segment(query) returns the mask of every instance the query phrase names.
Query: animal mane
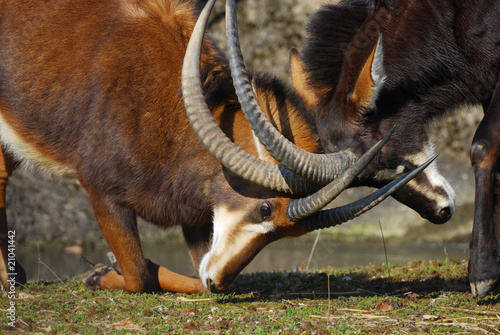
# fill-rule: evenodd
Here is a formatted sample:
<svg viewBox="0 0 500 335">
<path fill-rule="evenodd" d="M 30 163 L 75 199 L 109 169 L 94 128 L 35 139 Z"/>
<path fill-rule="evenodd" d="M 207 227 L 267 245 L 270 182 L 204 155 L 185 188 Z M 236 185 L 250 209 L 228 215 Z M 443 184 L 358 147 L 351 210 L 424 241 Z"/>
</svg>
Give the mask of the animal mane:
<svg viewBox="0 0 500 335">
<path fill-rule="evenodd" d="M 349 44 L 371 12 L 371 7 L 375 6 L 378 0 L 350 0 L 343 1 L 338 4 L 330 4 L 322 6 L 313 16 L 309 21 L 306 27 L 306 35 L 305 46 L 302 52 L 303 59 L 309 71 L 308 84 L 320 90 L 326 89 L 325 94 L 330 95 L 337 85 L 340 76 L 345 54 Z"/>
<path fill-rule="evenodd" d="M 271 75 L 259 72 L 253 76 L 254 85 L 258 87 L 259 96 L 267 95 L 267 99 L 261 99 L 271 105 L 261 107 L 267 107 L 266 109 L 270 114 L 268 116 L 270 120 L 281 133 L 289 140 L 293 142 L 306 151 L 317 152 L 317 143 L 312 139 L 311 135 L 314 131 L 314 120 L 310 118 L 310 115 L 299 110 L 304 107 L 301 100 L 294 92 L 291 86 L 279 79 Z M 297 106 L 300 109 L 289 108 L 292 106 Z"/>
<path fill-rule="evenodd" d="M 180 27 L 190 26 L 190 32 L 192 29 L 196 21 L 196 14 L 197 12 L 194 7 L 190 2 L 179 0 L 120 0 L 122 3 L 122 8 L 131 16 L 137 18 L 144 18 L 148 17 L 157 19 L 164 23 L 169 25 L 174 24 Z"/>
</svg>

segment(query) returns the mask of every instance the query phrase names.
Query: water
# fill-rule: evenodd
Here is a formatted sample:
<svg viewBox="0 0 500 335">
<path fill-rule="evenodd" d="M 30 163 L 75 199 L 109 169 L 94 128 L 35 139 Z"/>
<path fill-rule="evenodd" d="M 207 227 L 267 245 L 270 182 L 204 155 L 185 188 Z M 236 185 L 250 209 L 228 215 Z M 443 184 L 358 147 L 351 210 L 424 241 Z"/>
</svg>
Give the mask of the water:
<svg viewBox="0 0 500 335">
<path fill-rule="evenodd" d="M 90 266 L 82 261 L 81 255 L 69 254 L 65 252 L 65 246 L 45 241 L 38 246 L 30 246 L 16 245 L 16 253 L 18 260 L 23 266 L 27 272 L 28 280 L 52 280 L 63 279 L 76 276 L 89 270 Z M 386 254 L 382 243 L 343 243 L 326 240 L 320 240 L 315 249 L 309 265 L 310 268 L 331 266 L 338 267 L 353 265 L 386 264 Z M 244 269 L 243 273 L 282 271 L 294 271 L 306 266 L 314 243 L 314 235 L 308 237 L 275 242 L 265 247 L 249 265 Z M 436 260 L 448 257 L 460 260 L 467 260 L 469 256 L 468 242 L 455 244 L 422 244 L 386 245 L 388 262 L 394 264 L 403 264 L 413 260 Z M 162 265 L 173 271 L 186 275 L 195 275 L 196 273 L 191 263 L 187 248 L 183 241 L 170 241 L 164 242 L 142 241 L 145 256 L 154 262 Z M 109 249 L 104 242 L 83 245 L 83 255 L 91 262 L 109 264 L 106 255 Z M 38 263 L 39 258 L 44 264 Z"/>
</svg>

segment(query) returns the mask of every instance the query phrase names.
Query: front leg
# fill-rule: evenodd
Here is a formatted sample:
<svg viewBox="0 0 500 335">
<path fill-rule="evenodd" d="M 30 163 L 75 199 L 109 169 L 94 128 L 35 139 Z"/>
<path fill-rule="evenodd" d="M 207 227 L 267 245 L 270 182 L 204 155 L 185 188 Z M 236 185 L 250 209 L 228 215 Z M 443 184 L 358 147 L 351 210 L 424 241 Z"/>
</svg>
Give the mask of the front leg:
<svg viewBox="0 0 500 335">
<path fill-rule="evenodd" d="M 203 292 L 207 291 L 200 280 L 197 278 L 193 278 L 178 274 L 167 269 L 154 263 L 149 262 L 148 268 L 152 277 L 156 281 L 158 286 L 163 290 L 173 292 L 191 294 L 196 293 Z"/>
<path fill-rule="evenodd" d="M 120 267 L 120 273 L 113 269 L 107 269 L 101 268 L 92 276 L 87 276 L 86 285 L 102 289 L 115 289 L 124 290 L 130 292 L 149 292 L 154 290 L 156 286 L 150 275 L 146 262 L 144 259 L 138 232 L 135 214 L 133 210 L 119 206 L 106 197 L 99 197 L 89 192 L 89 199 L 100 228 L 104 236 Z"/>
<path fill-rule="evenodd" d="M 86 285 L 93 288 L 106 289 L 117 289 L 132 292 L 149 292 L 157 289 L 161 289 L 173 292 L 193 293 L 205 290 L 200 280 L 180 275 L 144 259 L 136 222 L 135 211 L 121 207 L 105 199 L 90 196 L 91 204 L 102 232 L 112 252 L 116 258 L 112 268 L 101 264 L 96 266 L 94 270 L 82 276 Z"/>
<path fill-rule="evenodd" d="M 471 162 L 474 170 L 476 187 L 475 196 L 475 207 L 473 228 L 470 245 L 469 278 L 472 294 L 478 297 L 483 297 L 492 290 L 500 278 L 499 250 L 500 240 L 500 184 L 499 180 L 500 140 L 498 133 L 500 126 L 500 82 L 499 82 L 487 111 L 477 130 L 473 140 L 471 151 Z"/>
<path fill-rule="evenodd" d="M 155 284 L 156 288 L 171 292 L 191 294 L 207 291 L 199 279 L 184 276 L 171 271 L 148 260 L 146 260 L 149 273 Z M 88 287 L 95 288 L 105 289 L 120 288 L 118 287 L 110 287 L 115 283 L 119 283 L 123 282 L 122 270 L 112 252 L 107 254 L 111 262 L 111 267 L 101 264 L 94 265 L 94 269 L 80 276 L 83 281 Z"/>
</svg>

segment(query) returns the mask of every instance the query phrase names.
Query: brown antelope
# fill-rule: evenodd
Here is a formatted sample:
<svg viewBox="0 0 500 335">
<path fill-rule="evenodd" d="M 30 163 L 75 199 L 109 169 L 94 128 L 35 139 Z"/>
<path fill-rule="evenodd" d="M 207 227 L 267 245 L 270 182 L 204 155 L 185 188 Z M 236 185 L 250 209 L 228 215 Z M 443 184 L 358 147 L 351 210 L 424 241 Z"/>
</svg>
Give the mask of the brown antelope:
<svg viewBox="0 0 500 335">
<path fill-rule="evenodd" d="M 393 139 L 359 176 L 353 185 L 382 186 L 401 173 L 425 160 L 433 154 L 432 145 L 425 128 L 441 116 L 466 105 L 482 104 L 486 114 L 474 137 L 471 152 L 471 159 L 476 179 L 475 211 L 469 265 L 469 277 L 472 293 L 476 296 L 485 296 L 500 279 L 500 224 L 498 190 L 498 115 L 500 100 L 497 87 L 496 98 L 492 99 L 500 68 L 500 0 L 477 1 L 455 0 L 343 0 L 337 4 L 324 6 L 310 19 L 305 47 L 299 54 L 295 49 L 292 54 L 292 66 L 297 92 L 305 98 L 307 110 L 312 112 L 322 146 L 329 153 L 349 148 L 359 156 L 376 141 L 379 135 L 397 124 Z M 396 192 L 393 197 L 416 210 L 424 217 L 435 223 L 446 222 L 454 212 L 454 191 L 432 163 L 431 167 Z M 370 57 L 380 35 L 384 38 L 372 64 L 378 64 L 382 75 L 374 78 L 374 85 L 378 98 L 371 104 L 358 108 L 364 102 L 349 90 L 365 68 L 366 59 Z"/>
<path fill-rule="evenodd" d="M 173 0 L 39 0 L 15 1 L 0 0 L 0 136 L 3 152 L 0 169 L 1 233 L 8 231 L 5 213 L 5 185 L 15 166 L 37 166 L 48 172 L 78 179 L 87 192 L 100 228 L 117 261 L 112 268 L 100 265 L 84 276 L 88 287 L 139 292 L 161 289 L 177 292 L 195 292 L 207 289 L 217 292 L 227 289 L 239 273 L 265 245 L 280 238 L 305 234 L 309 231 L 342 223 L 370 209 L 424 169 L 424 165 L 364 199 L 335 209 L 319 211 L 342 191 L 364 168 L 388 140 L 387 136 L 355 162 L 350 151 L 318 156 L 312 127 L 303 116 L 304 108 L 301 100 L 285 85 L 275 79 L 254 77 L 253 85 L 265 114 L 284 137 L 293 142 L 286 145 L 295 155 L 278 162 L 270 156 L 257 139 L 241 111 L 225 57 L 208 37 L 203 40 L 204 28 L 214 1 L 208 3 L 195 27 L 197 16 L 191 5 Z M 202 280 L 183 276 L 143 259 L 136 222 L 136 214 L 163 228 L 180 224 L 194 265 Z M 7 255 L 7 235 L 2 235 L 0 271 L 2 282 L 5 286 L 13 271 Z"/>
</svg>

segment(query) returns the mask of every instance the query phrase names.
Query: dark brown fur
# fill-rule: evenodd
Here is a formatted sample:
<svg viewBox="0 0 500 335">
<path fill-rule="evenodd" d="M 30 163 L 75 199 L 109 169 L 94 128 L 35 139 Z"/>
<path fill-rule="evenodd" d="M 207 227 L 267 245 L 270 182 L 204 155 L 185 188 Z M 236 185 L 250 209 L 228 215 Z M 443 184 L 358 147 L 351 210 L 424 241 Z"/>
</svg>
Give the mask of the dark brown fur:
<svg viewBox="0 0 500 335">
<path fill-rule="evenodd" d="M 359 185 L 381 186 L 373 175 L 382 169 L 406 164 L 404 156 L 421 151 L 429 140 L 426 131 L 427 125 L 440 116 L 464 104 L 482 104 L 487 111 L 497 81 L 500 67 L 500 0 L 471 1 L 463 0 L 412 1 L 404 0 L 345 0 L 336 5 L 324 6 L 311 20 L 308 27 L 309 36 L 302 54 L 309 76 L 308 81 L 317 94 L 318 105 L 315 116 L 321 141 L 326 151 L 331 152 L 347 147 L 364 152 L 378 136 L 392 126 L 397 125 L 393 138 L 399 140 L 389 142 L 384 148 L 380 159 L 368 168 L 358 182 Z M 500 221 L 497 215 L 496 180 L 485 178 L 498 172 L 497 140 L 490 134 L 498 132 L 496 119 L 488 114 L 497 113 L 498 106 L 493 105 L 476 133 L 471 152 L 471 159 L 476 175 L 476 207 L 471 246 L 470 283 L 495 282 L 500 279 Z M 383 35 L 384 63 L 387 77 L 374 108 L 359 113 L 343 107 L 364 61 L 376 42 L 379 35 Z M 436 212 L 435 206 L 419 194 L 408 195 L 407 189 L 402 188 L 393 196 L 433 222 L 443 222 L 449 219 L 452 213 L 448 207 Z M 423 174 L 414 180 L 426 186 L 426 190 L 440 191 L 427 181 Z M 474 294 L 484 295 L 486 291 L 480 290 Z M 481 146 L 489 149 L 487 156 Z"/>
</svg>

